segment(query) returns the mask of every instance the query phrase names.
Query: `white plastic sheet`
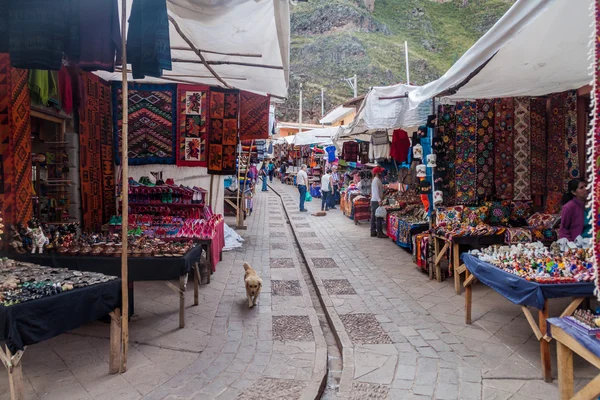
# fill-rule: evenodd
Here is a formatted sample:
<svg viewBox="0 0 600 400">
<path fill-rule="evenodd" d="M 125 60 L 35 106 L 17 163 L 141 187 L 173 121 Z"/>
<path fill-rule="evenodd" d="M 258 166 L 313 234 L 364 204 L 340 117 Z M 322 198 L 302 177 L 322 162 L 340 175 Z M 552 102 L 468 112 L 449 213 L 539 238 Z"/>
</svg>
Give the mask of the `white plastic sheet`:
<svg viewBox="0 0 600 400">
<path fill-rule="evenodd" d="M 331 127 L 309 130 L 311 131 L 306 131 L 296 134 L 292 143 L 295 145 L 311 145 L 316 144 L 327 145 L 332 144 L 332 136 L 338 131 L 339 127 L 337 126 L 335 127 Z"/>
<path fill-rule="evenodd" d="M 236 231 L 231 228 L 225 223 L 224 226 L 224 231 L 225 243 L 223 251 L 227 251 L 242 247 L 242 243 L 244 240 Z"/>
<path fill-rule="evenodd" d="M 592 0 L 523 0 L 515 3 L 513 7 L 439 79 L 419 88 L 409 94 L 411 108 L 418 106 L 421 102 L 438 96 L 453 100 L 521 96 L 535 96 L 579 88 L 591 82 L 589 54 L 589 43 L 593 33 Z"/>
</svg>

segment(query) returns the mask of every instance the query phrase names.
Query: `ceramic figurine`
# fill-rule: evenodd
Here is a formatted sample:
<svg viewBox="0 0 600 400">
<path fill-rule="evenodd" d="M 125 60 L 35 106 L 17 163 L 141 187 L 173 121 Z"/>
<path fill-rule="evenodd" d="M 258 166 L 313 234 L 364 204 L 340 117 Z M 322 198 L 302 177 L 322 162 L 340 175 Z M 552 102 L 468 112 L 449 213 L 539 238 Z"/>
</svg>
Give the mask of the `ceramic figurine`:
<svg viewBox="0 0 600 400">
<path fill-rule="evenodd" d="M 44 235 L 44 233 L 41 228 L 42 227 L 37 227 L 33 229 L 33 247 L 31 253 L 35 255 L 35 250 L 38 249 L 39 254 L 43 254 L 43 250 L 44 248 L 49 242 L 48 238 Z"/>
</svg>

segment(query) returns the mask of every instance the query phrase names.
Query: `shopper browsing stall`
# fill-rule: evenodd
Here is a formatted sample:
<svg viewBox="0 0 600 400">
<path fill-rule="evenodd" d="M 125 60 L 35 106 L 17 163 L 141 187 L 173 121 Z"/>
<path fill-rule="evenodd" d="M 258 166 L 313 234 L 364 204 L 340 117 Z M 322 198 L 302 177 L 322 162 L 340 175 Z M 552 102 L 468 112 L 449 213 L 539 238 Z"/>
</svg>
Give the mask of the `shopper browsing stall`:
<svg viewBox="0 0 600 400">
<path fill-rule="evenodd" d="M 267 186 L 267 176 L 268 174 L 267 169 L 265 164 L 263 162 L 263 164 L 259 173 L 260 176 L 262 180 L 262 191 L 264 192 L 268 191 Z"/>
<path fill-rule="evenodd" d="M 331 169 L 328 169 L 321 179 L 321 188 L 322 202 L 321 211 L 329 211 L 330 207 L 328 201 L 329 201 L 329 197 L 332 193 L 332 180 Z"/>
<path fill-rule="evenodd" d="M 383 184 L 380 178 L 380 176 L 384 169 L 380 167 L 375 167 L 372 172 L 373 178 L 371 185 L 371 237 L 385 238 L 387 237 L 382 230 L 383 218 L 376 217 L 375 215 L 377 208 L 381 205 L 383 197 Z"/>
<path fill-rule="evenodd" d="M 568 190 L 563 196 L 562 201 L 563 207 L 561 213 L 561 224 L 559 232 L 559 238 L 566 238 L 570 241 L 574 241 L 579 236 L 585 235 L 585 204 L 588 194 L 585 182 L 578 179 L 574 179 L 568 182 Z"/>
<path fill-rule="evenodd" d="M 296 178 L 296 182 L 298 189 L 300 197 L 300 206 L 299 208 L 301 212 L 308 212 L 304 207 L 306 197 L 308 181 L 308 176 L 306 171 L 307 167 L 306 164 L 302 164 L 301 169 L 297 174 Z"/>
<path fill-rule="evenodd" d="M 270 160 L 268 166 L 268 174 L 270 182 L 272 183 L 275 170 L 275 168 L 274 164 L 272 160 Z"/>
<path fill-rule="evenodd" d="M 340 184 L 340 175 L 337 171 L 337 165 L 333 165 L 331 170 L 332 172 L 331 179 L 332 189 L 329 200 L 329 208 L 332 209 L 336 209 L 335 204 L 336 206 L 336 199 L 339 192 Z"/>
</svg>

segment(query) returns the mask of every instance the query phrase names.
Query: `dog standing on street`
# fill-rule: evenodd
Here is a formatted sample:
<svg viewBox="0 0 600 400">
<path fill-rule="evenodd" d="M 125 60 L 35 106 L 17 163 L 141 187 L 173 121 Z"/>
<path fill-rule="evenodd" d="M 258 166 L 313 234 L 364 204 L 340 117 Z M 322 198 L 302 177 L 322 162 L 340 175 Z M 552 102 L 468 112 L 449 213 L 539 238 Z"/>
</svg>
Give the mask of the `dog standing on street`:
<svg viewBox="0 0 600 400">
<path fill-rule="evenodd" d="M 257 305 L 259 295 L 261 290 L 262 284 L 262 280 L 255 271 L 248 263 L 244 263 L 245 275 L 245 279 L 244 277 L 249 309 Z"/>
</svg>

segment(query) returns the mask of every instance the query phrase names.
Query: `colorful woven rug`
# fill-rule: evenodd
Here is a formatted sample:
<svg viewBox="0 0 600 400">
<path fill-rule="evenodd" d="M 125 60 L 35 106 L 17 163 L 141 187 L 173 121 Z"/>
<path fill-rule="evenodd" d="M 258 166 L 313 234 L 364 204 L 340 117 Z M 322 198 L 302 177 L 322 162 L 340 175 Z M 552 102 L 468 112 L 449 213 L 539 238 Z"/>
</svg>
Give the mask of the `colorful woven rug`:
<svg viewBox="0 0 600 400">
<path fill-rule="evenodd" d="M 156 164 L 175 164 L 176 152 L 176 85 L 130 84 L 128 94 L 129 121 L 128 130 L 128 150 L 129 164 L 133 165 Z M 120 162 L 120 141 L 122 134 L 122 107 L 121 82 L 113 82 L 113 108 L 114 112 L 113 118 L 115 137 L 115 158 L 118 165 Z"/>
<path fill-rule="evenodd" d="M 436 189 L 443 191 L 444 200 L 444 204 L 449 205 L 455 204 L 455 187 L 454 173 L 456 153 L 455 150 L 456 126 L 455 105 L 440 105 L 438 108 L 438 127 L 436 131 L 436 137 L 440 137 L 443 143 L 445 150 L 442 155 L 438 155 L 435 181 Z"/>
<path fill-rule="evenodd" d="M 565 188 L 569 181 L 580 177 L 579 155 L 578 148 L 577 115 L 577 91 L 574 90 L 566 92 L 565 107 L 565 153 L 566 157 L 565 170 Z"/>
<path fill-rule="evenodd" d="M 14 201 L 14 196 L 12 196 L 12 185 L 14 181 L 11 176 L 12 166 L 12 158 L 13 154 L 10 148 L 10 136 L 11 132 L 10 111 L 11 100 L 10 91 L 11 70 L 9 56 L 5 53 L 0 53 L 0 151 L 1 163 L 0 167 L 1 171 L 0 193 L 1 207 L 5 223 L 13 223 Z"/>
<path fill-rule="evenodd" d="M 268 139 L 269 135 L 269 116 L 270 96 L 263 96 L 249 92 L 241 91 L 240 94 L 240 140 L 247 140 Z"/>
<path fill-rule="evenodd" d="M 530 132 L 531 146 L 531 191 L 533 195 L 543 196 L 546 192 L 546 149 L 547 145 L 546 140 L 546 106 L 547 100 L 544 96 L 540 98 L 530 98 L 530 120 L 531 128 Z"/>
<path fill-rule="evenodd" d="M 496 199 L 512 200 L 514 191 L 513 181 L 514 177 L 514 168 L 513 157 L 514 147 L 513 143 L 514 103 L 513 98 L 495 99 L 495 146 L 494 151 L 495 155 L 494 166 L 495 195 Z"/>
<path fill-rule="evenodd" d="M 477 203 L 476 187 L 477 177 L 477 158 L 476 154 L 477 144 L 477 136 L 476 129 L 477 125 L 476 116 L 476 103 L 467 101 L 456 104 L 456 154 L 455 167 L 456 193 L 456 204 L 462 204 L 469 205 Z"/>
<path fill-rule="evenodd" d="M 82 77 L 85 85 L 85 93 L 87 100 L 85 107 L 79 108 L 79 167 L 81 186 L 82 216 L 82 229 L 87 232 L 101 232 L 103 213 L 102 203 L 103 197 L 103 166 L 101 153 L 102 149 L 101 138 L 102 117 L 100 113 L 100 78 L 92 73 L 81 71 Z"/>
<path fill-rule="evenodd" d="M 177 90 L 178 121 L 177 142 L 177 157 L 176 164 L 179 166 L 202 167 L 207 167 L 207 161 L 208 117 L 209 94 L 210 90 L 208 86 L 178 85 Z"/>
<path fill-rule="evenodd" d="M 558 93 L 550 96 L 550 115 L 548 116 L 547 141 L 547 158 L 546 181 L 548 192 L 562 192 L 566 190 L 565 177 L 564 173 L 557 173 L 557 166 L 565 166 L 565 115 L 564 108 L 566 100 L 566 93 Z"/>
<path fill-rule="evenodd" d="M 11 68 L 11 106 L 10 110 L 11 118 L 11 130 L 10 147 L 13 154 L 14 172 L 13 170 L 14 178 L 13 190 L 15 202 L 14 213 L 14 222 L 26 223 L 32 218 L 33 208 L 32 197 L 33 193 L 32 174 L 32 162 L 31 153 L 32 149 L 31 132 L 31 103 L 28 86 L 28 71 L 26 70 Z"/>
<path fill-rule="evenodd" d="M 528 97 L 516 97 L 514 101 L 515 110 L 514 115 L 514 139 L 513 143 L 514 147 L 514 191 L 513 200 L 531 200 L 531 142 L 530 119 L 530 101 Z"/>
<path fill-rule="evenodd" d="M 111 216 L 116 215 L 115 188 L 115 171 L 112 121 L 111 92 L 111 87 L 109 83 L 100 79 L 98 83 L 99 94 L 98 99 L 98 115 L 100 119 L 101 160 L 102 168 L 102 223 L 106 223 L 110 220 Z"/>
<path fill-rule="evenodd" d="M 494 171 L 494 101 L 490 99 L 477 100 L 477 194 L 478 200 L 491 200 L 494 188 L 494 181 L 493 177 Z"/>
<path fill-rule="evenodd" d="M 210 91 L 210 124 L 209 135 L 208 168 L 209 174 L 226 175 L 235 174 L 236 168 L 236 150 L 238 135 L 238 116 L 239 94 L 238 90 L 228 90 L 215 88 Z"/>
</svg>

